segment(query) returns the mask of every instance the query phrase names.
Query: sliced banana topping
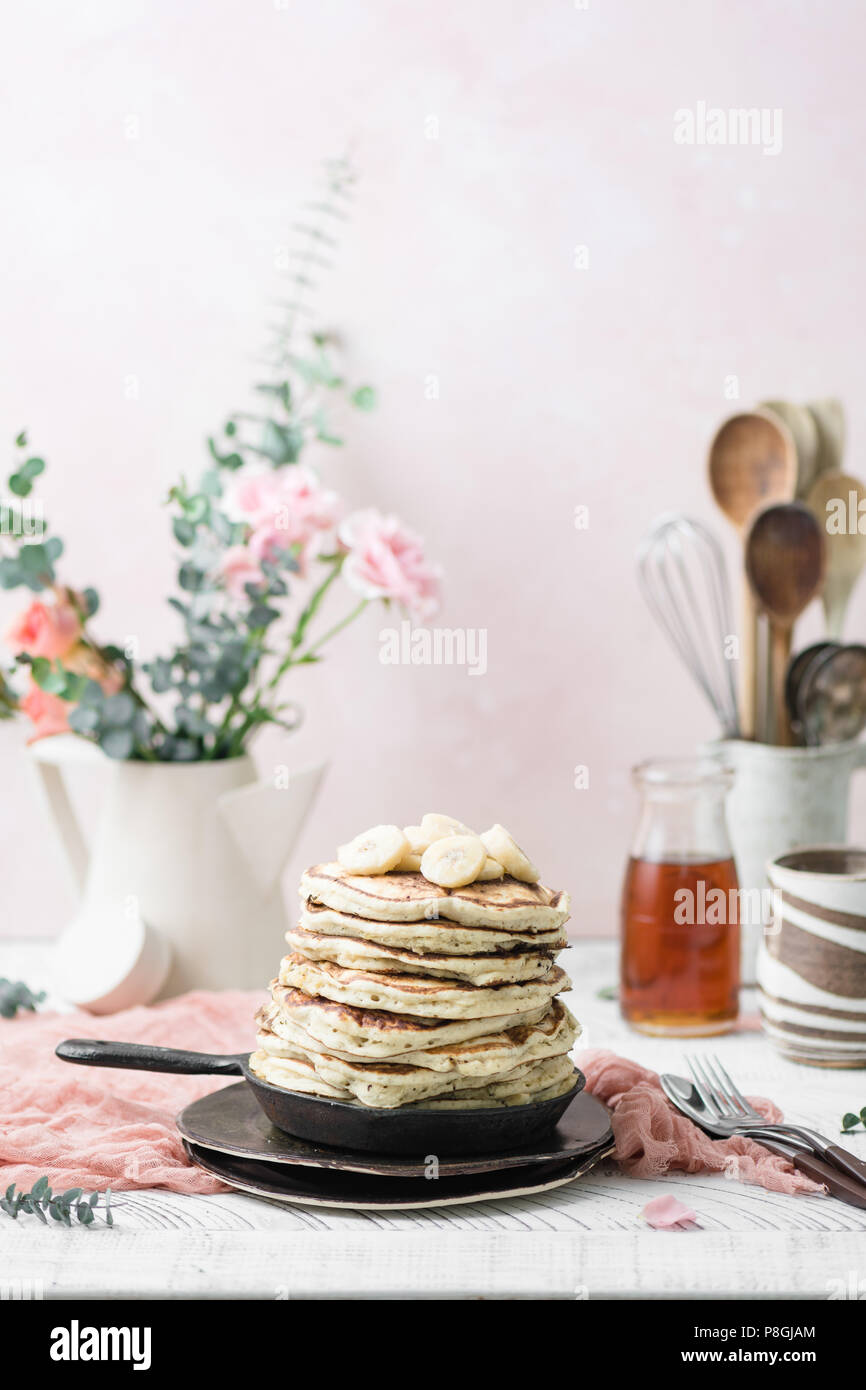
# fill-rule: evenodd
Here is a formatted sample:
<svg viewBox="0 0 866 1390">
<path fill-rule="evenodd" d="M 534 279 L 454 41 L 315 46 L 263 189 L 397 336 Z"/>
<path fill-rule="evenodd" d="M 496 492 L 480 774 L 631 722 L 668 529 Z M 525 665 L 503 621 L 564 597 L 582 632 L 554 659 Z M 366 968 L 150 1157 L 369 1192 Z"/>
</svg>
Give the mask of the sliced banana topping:
<svg viewBox="0 0 866 1390">
<path fill-rule="evenodd" d="M 394 825 L 378 825 L 364 832 L 345 845 L 339 847 L 337 854 L 338 861 L 350 873 L 366 876 L 386 873 L 395 868 L 404 857 L 410 853 L 410 847 L 402 830 Z"/>
<path fill-rule="evenodd" d="M 426 836 L 428 845 L 439 839 L 454 836 L 475 836 L 476 832 L 459 821 L 451 817 L 434 813 L 428 813 L 423 816 L 419 828 L 423 836 Z"/>
<path fill-rule="evenodd" d="M 423 854 L 421 862 L 421 873 L 431 882 L 443 888 L 455 888 L 467 885 L 477 879 L 486 859 L 485 847 L 477 836 L 469 834 L 447 836 L 434 841 Z"/>
<path fill-rule="evenodd" d="M 419 872 L 421 867 L 422 855 L 410 852 L 403 855 L 395 866 L 395 872 Z"/>
<path fill-rule="evenodd" d="M 487 856 L 483 865 L 477 876 L 477 881 L 489 881 L 498 879 L 504 876 L 504 869 L 501 863 L 491 857 Z"/>
<path fill-rule="evenodd" d="M 509 833 L 502 825 L 497 823 L 480 836 L 488 855 L 502 865 L 506 873 L 521 881 L 536 884 L 540 876 L 538 871 Z"/>
<path fill-rule="evenodd" d="M 410 825 L 403 827 L 403 832 L 413 854 L 422 855 L 434 838 L 426 833 L 420 825 Z"/>
</svg>

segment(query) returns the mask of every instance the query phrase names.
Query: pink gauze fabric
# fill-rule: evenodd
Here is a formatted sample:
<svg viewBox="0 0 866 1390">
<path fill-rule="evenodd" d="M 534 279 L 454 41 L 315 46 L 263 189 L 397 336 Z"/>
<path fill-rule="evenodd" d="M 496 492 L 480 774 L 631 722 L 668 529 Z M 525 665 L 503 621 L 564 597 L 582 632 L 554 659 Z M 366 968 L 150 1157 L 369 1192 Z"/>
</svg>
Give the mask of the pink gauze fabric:
<svg viewBox="0 0 866 1390">
<path fill-rule="evenodd" d="M 125 1040 L 213 1053 L 239 1053 L 253 1049 L 255 1010 L 267 997 L 259 992 L 228 991 L 220 993 L 194 992 L 152 1007 L 139 1007 L 101 1018 L 82 1012 L 27 1015 L 0 1021 L 0 1192 L 14 1181 L 25 1192 L 44 1173 L 56 1191 L 78 1186 L 91 1190 L 161 1187 L 184 1193 L 210 1193 L 225 1190 L 224 1185 L 187 1161 L 174 1120 L 177 1113 L 189 1102 L 226 1084 L 225 1079 L 82 1066 L 64 1062 L 52 1055 L 59 1040 L 77 1037 Z"/>
<path fill-rule="evenodd" d="M 772 1154 L 756 1142 L 744 1137 L 713 1140 L 675 1110 L 664 1095 L 657 1074 L 611 1052 L 602 1049 L 585 1051 L 575 1058 L 586 1077 L 586 1089 L 612 1109 L 611 1121 L 616 1147 L 615 1158 L 625 1173 L 636 1178 L 654 1178 L 675 1169 L 690 1173 L 719 1172 L 730 1178 L 788 1194 L 823 1194 L 826 1189 L 799 1173 L 785 1157 Z M 763 1116 L 771 1122 L 779 1122 L 783 1115 L 771 1101 L 758 1097 L 748 1097 Z"/>
</svg>

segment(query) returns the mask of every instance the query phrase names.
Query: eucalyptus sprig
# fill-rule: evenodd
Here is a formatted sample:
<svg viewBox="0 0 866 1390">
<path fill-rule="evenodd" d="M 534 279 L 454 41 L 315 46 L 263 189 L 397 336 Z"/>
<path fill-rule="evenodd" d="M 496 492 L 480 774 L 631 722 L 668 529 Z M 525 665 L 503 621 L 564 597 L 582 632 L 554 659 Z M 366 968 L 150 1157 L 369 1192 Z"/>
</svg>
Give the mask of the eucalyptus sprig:
<svg viewBox="0 0 866 1390">
<path fill-rule="evenodd" d="M 350 385 L 339 366 L 340 343 L 336 333 L 311 329 L 319 274 L 332 268 L 331 255 L 339 244 L 334 231 L 348 220 L 356 174 L 348 158 L 324 161 L 324 190 L 303 208 L 304 220 L 294 223 L 292 243 L 286 254 L 286 275 L 290 296 L 277 306 L 280 312 L 264 357 L 265 377 L 254 386 L 263 403 L 259 410 L 233 412 L 222 429 L 222 436 L 209 436 L 208 447 L 217 470 L 235 471 L 251 460 L 277 468 L 297 463 L 305 446 L 312 441 L 336 447 L 344 445 L 330 421 L 330 403 L 340 396 L 356 409 L 367 412 L 375 408 L 378 396 L 370 384 Z"/>
<path fill-rule="evenodd" d="M 34 992 L 23 982 L 14 982 L 4 978 L 0 978 L 0 1017 L 7 1019 L 13 1019 L 20 1008 L 33 1012 L 38 1005 L 43 1002 L 46 997 L 45 992 Z"/>
<path fill-rule="evenodd" d="M 94 1222 L 100 1196 L 104 1195 L 104 1209 L 101 1214 L 106 1225 L 113 1226 L 113 1216 L 110 1205 L 111 1189 L 107 1188 L 104 1194 L 95 1191 L 87 1197 L 81 1188 L 73 1188 L 61 1193 L 53 1193 L 47 1176 L 41 1176 L 28 1194 L 17 1189 L 14 1183 L 8 1186 L 4 1196 L 0 1201 L 0 1208 L 15 1221 L 21 1213 L 35 1215 L 43 1224 L 48 1225 L 48 1217 L 68 1227 L 73 1225 L 73 1215 L 82 1226 L 91 1226 Z"/>
<path fill-rule="evenodd" d="M 866 1106 L 860 1109 L 859 1115 L 852 1112 L 847 1112 L 842 1118 L 842 1132 L 846 1133 L 856 1129 L 859 1125 L 866 1131 Z"/>
</svg>

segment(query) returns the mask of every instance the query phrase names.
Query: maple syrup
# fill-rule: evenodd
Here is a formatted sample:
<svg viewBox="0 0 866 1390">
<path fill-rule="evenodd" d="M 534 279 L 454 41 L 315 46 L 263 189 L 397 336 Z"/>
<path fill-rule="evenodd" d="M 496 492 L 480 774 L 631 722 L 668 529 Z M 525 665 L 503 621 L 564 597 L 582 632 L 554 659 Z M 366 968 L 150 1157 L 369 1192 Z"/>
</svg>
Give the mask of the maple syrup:
<svg viewBox="0 0 866 1390">
<path fill-rule="evenodd" d="M 676 761 L 644 763 L 633 774 L 643 793 L 642 813 L 633 853 L 627 867 L 622 900 L 620 1006 L 624 1018 L 634 1028 L 655 1034 L 704 1035 L 728 1031 L 735 1023 L 738 1010 L 740 935 L 738 880 L 724 821 L 724 798 L 731 784 L 731 773 L 714 760 Z"/>
</svg>

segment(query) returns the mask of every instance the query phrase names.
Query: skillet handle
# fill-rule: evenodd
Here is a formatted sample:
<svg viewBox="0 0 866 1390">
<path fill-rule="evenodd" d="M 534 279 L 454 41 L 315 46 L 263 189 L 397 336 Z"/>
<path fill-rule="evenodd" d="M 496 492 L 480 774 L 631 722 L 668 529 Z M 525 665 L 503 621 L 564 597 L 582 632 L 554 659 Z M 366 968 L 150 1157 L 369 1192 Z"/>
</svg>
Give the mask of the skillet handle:
<svg viewBox="0 0 866 1390">
<path fill-rule="evenodd" d="M 238 1055 L 209 1054 L 126 1042 L 85 1039 L 69 1039 L 59 1043 L 54 1051 L 61 1060 L 87 1065 L 174 1073 L 193 1074 L 242 1075 L 242 1058 Z"/>
</svg>

